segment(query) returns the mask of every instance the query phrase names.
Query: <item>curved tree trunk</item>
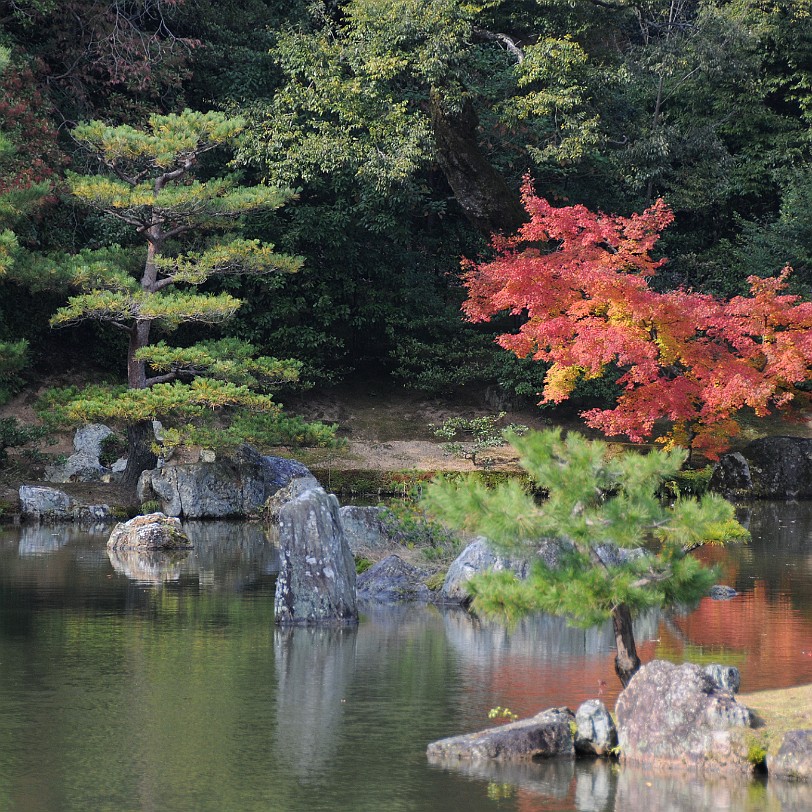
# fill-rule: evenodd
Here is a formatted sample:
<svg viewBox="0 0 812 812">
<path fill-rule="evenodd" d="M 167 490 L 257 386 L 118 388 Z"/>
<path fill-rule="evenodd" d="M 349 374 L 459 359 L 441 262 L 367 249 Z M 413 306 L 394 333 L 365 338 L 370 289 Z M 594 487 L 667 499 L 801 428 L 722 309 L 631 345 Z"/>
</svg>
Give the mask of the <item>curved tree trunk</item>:
<svg viewBox="0 0 812 812">
<path fill-rule="evenodd" d="M 140 421 L 127 427 L 128 450 L 127 465 L 121 480 L 122 487 L 131 492 L 135 492 L 139 477 L 144 470 L 155 468 L 157 464 L 157 458 L 152 449 L 154 438 L 153 427 L 151 421 Z"/>
<path fill-rule="evenodd" d="M 491 164 L 483 153 L 477 140 L 478 118 L 470 102 L 466 100 L 459 111 L 445 110 L 439 94 L 435 92 L 431 98 L 431 113 L 432 127 L 436 144 L 438 162 L 455 196 L 471 223 L 488 237 L 495 233 L 512 234 L 527 218 L 517 191 L 510 189 L 502 176 Z"/>
<path fill-rule="evenodd" d="M 624 688 L 628 685 L 630 680 L 641 666 L 641 662 L 637 654 L 632 623 L 631 613 L 627 605 L 621 604 L 612 610 L 612 619 L 617 651 L 615 662 L 615 670 Z"/>
</svg>

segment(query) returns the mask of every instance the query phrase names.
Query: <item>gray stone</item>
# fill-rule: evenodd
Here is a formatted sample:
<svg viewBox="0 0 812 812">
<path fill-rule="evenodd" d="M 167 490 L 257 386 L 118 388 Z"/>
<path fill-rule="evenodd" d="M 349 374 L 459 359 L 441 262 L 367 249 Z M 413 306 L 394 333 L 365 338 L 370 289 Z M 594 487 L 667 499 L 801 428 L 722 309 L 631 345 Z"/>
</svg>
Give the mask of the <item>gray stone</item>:
<svg viewBox="0 0 812 812">
<path fill-rule="evenodd" d="M 69 495 L 58 489 L 42 486 L 28 486 L 24 485 L 19 488 L 19 496 L 21 507 L 21 511 L 24 516 L 44 521 L 72 520 L 72 513 L 75 502 Z"/>
<path fill-rule="evenodd" d="M 524 760 L 542 757 L 574 754 L 573 739 L 570 725 L 573 719 L 573 713 L 566 708 L 546 710 L 531 718 L 475 733 L 443 739 L 429 744 L 427 754 L 431 761 L 498 759 L 503 760 Z"/>
<path fill-rule="evenodd" d="M 726 585 L 716 584 L 711 587 L 709 595 L 714 600 L 729 600 L 738 595 L 738 592 L 732 587 Z"/>
<path fill-rule="evenodd" d="M 78 454 L 84 454 L 93 458 L 98 462 L 102 452 L 102 442 L 114 432 L 104 424 L 89 424 L 79 428 L 76 432 L 74 437 L 73 444 L 74 451 Z"/>
<path fill-rule="evenodd" d="M 494 551 L 489 541 L 483 537 L 478 537 L 465 548 L 449 567 L 441 592 L 441 597 L 444 602 L 465 604 L 471 601 L 466 586 L 467 582 L 475 575 L 488 570 L 501 571 L 506 570 L 511 571 L 519 578 L 525 578 L 529 569 L 529 559 L 512 558 Z"/>
<path fill-rule="evenodd" d="M 594 549 L 598 557 L 604 566 L 620 566 L 643 557 L 647 554 L 643 548 L 623 548 L 610 543 L 595 545 Z"/>
<path fill-rule="evenodd" d="M 120 523 L 115 526 L 108 540 L 107 545 L 108 550 L 134 549 L 139 550 L 168 550 L 187 549 L 193 546 L 184 532 L 178 519 L 174 517 L 169 517 L 161 513 L 152 513 L 141 516 L 137 516 L 126 522 Z"/>
<path fill-rule="evenodd" d="M 718 687 L 732 694 L 739 693 L 741 679 L 739 670 L 736 667 L 719 664 L 710 664 L 703 667 L 704 672 L 710 676 Z"/>
<path fill-rule="evenodd" d="M 355 624 L 358 620 L 356 600 L 356 580 L 354 560 L 343 533 L 338 513 L 338 503 L 336 497 L 319 487 L 305 492 L 283 506 L 279 514 L 279 542 L 281 550 L 281 567 L 277 582 L 274 605 L 275 619 L 278 624 Z"/>
<path fill-rule="evenodd" d="M 749 762 L 741 731 L 752 724 L 752 714 L 728 692 L 720 689 L 711 677 L 698 666 L 691 664 L 677 666 L 672 663 L 656 660 L 642 666 L 615 703 L 619 743 L 623 761 L 661 768 L 686 768 L 714 772 L 750 772 L 754 766 Z"/>
<path fill-rule="evenodd" d="M 84 453 L 73 453 L 64 463 L 47 466 L 44 477 L 46 481 L 57 483 L 78 482 L 94 482 L 101 481 L 103 476 L 110 471 L 100 464 L 98 458 Z"/>
<path fill-rule="evenodd" d="M 353 506 L 341 506 L 339 512 L 345 536 L 352 552 L 356 554 L 364 551 L 380 549 L 389 545 L 391 541 L 388 536 L 383 519 L 385 508 L 370 506 Z"/>
<path fill-rule="evenodd" d="M 601 700 L 594 699 L 583 702 L 576 712 L 575 720 L 577 728 L 575 736 L 574 746 L 578 753 L 604 756 L 609 754 L 618 742 L 617 730 L 611 716 Z"/>
<path fill-rule="evenodd" d="M 197 463 L 177 465 L 166 465 L 162 468 L 144 472 L 139 480 L 137 492 L 141 502 L 157 499 L 161 502 L 163 512 L 170 516 L 189 518 L 230 518 L 256 515 L 262 510 L 268 498 L 295 478 L 312 476 L 306 467 L 296 461 L 276 457 L 264 456 L 249 446 L 243 444 L 231 459 L 219 459 L 213 463 Z"/>
<path fill-rule="evenodd" d="M 767 768 L 770 778 L 775 777 L 807 782 L 812 781 L 812 730 L 789 730 L 784 736 L 776 755 L 767 754 Z"/>
<path fill-rule="evenodd" d="M 306 491 L 320 486 L 318 480 L 311 475 L 307 475 L 294 478 L 286 485 L 278 490 L 267 499 L 264 508 L 264 519 L 272 524 L 278 524 L 280 511 L 283 506 Z"/>
<path fill-rule="evenodd" d="M 390 555 L 372 566 L 357 578 L 357 599 L 382 603 L 395 603 L 403 601 L 421 601 L 426 602 L 432 600 L 433 594 L 424 582 L 428 574 L 406 562 L 396 555 Z"/>
<path fill-rule="evenodd" d="M 107 505 L 84 505 L 63 491 L 45 486 L 22 486 L 18 489 L 22 514 L 25 518 L 39 522 L 49 523 L 70 521 L 85 524 L 105 523 L 113 520 L 112 509 Z"/>
<path fill-rule="evenodd" d="M 101 481 L 110 471 L 101 464 L 99 460 L 103 440 L 113 433 L 109 427 L 101 424 L 89 424 L 77 429 L 73 441 L 74 453 L 70 455 L 64 463 L 47 466 L 44 477 L 46 481 L 59 483 L 72 482 L 90 482 Z"/>
<path fill-rule="evenodd" d="M 812 439 L 785 436 L 763 438 L 749 443 L 742 451 L 723 455 L 715 466 L 709 487 L 729 498 L 754 499 L 812 499 Z"/>
</svg>

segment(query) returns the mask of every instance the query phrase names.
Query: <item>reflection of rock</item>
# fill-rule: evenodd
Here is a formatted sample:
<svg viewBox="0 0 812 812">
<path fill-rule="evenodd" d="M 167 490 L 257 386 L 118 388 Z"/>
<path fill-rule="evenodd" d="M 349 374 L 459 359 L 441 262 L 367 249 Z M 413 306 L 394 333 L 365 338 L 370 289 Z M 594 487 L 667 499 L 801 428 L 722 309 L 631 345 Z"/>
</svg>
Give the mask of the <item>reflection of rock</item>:
<svg viewBox="0 0 812 812">
<path fill-rule="evenodd" d="M 274 634 L 274 650 L 277 681 L 276 737 L 275 759 L 286 770 L 303 780 L 328 769 L 337 751 L 344 704 L 355 673 L 357 627 L 324 627 L 277 628 Z"/>
<path fill-rule="evenodd" d="M 288 624 L 357 623 L 356 578 L 354 560 L 344 537 L 338 513 L 337 497 L 318 488 L 306 492 L 282 507 L 279 516 L 279 540 L 281 551 L 281 567 L 277 582 L 274 608 L 276 623 Z"/>
<path fill-rule="evenodd" d="M 528 760 L 540 757 L 548 757 L 564 755 L 574 755 L 573 738 L 570 726 L 573 720 L 572 712 L 564 708 L 544 710 L 536 716 L 485 730 L 435 741 L 428 745 L 427 756 L 431 762 L 446 764 L 454 759 L 469 760 L 495 759 L 500 760 Z"/>
<path fill-rule="evenodd" d="M 738 777 L 719 775 L 705 776 L 687 771 L 674 771 L 658 772 L 633 766 L 624 766 L 617 774 L 616 794 L 613 809 L 617 812 L 718 812 L 722 810 L 759 810 L 770 809 L 799 812 L 810 807 L 775 806 L 760 802 L 758 785 Z"/>
<path fill-rule="evenodd" d="M 142 583 L 158 584 L 179 580 L 183 562 L 189 555 L 188 550 L 174 550 L 170 551 L 154 550 L 120 549 L 108 548 L 107 553 L 110 561 L 115 571 L 124 575 L 131 580 Z"/>
<path fill-rule="evenodd" d="M 729 600 L 739 595 L 736 589 L 727 585 L 715 584 L 710 588 L 709 595 L 711 599 L 720 601 Z"/>
<path fill-rule="evenodd" d="M 576 772 L 575 806 L 578 812 L 608 812 L 612 810 L 622 812 L 623 808 L 614 805 L 614 799 L 616 783 L 613 766 L 607 759 L 582 760 L 577 763 Z M 648 812 L 662 812 L 661 808 L 655 808 Z"/>
<path fill-rule="evenodd" d="M 567 799 L 570 794 L 573 777 L 585 768 L 570 757 L 544 759 L 536 762 L 488 760 L 432 759 L 431 766 L 446 769 L 472 779 L 486 781 L 490 784 L 508 789 L 513 788 L 522 791 L 527 798 L 551 798 L 561 801 Z"/>
<path fill-rule="evenodd" d="M 20 528 L 18 551 L 19 557 L 35 557 L 55 553 L 69 542 L 71 538 L 66 528 L 59 528 L 59 532 L 55 532 L 57 528 L 50 526 L 29 526 Z"/>
<path fill-rule="evenodd" d="M 168 517 L 161 513 L 152 513 L 141 516 L 137 516 L 126 522 L 120 523 L 115 526 L 107 543 L 108 549 L 133 549 L 148 550 L 185 549 L 192 546 L 182 528 L 179 519 L 172 517 Z"/>
<path fill-rule="evenodd" d="M 494 664 L 519 652 L 536 661 L 555 661 L 563 657 L 604 655 L 613 651 L 615 642 L 611 621 L 586 630 L 569 626 L 565 618 L 539 614 L 528 616 L 519 620 L 511 630 L 496 621 L 479 620 L 462 611 L 450 611 L 443 614 L 447 639 L 462 659 Z M 654 610 L 634 619 L 635 636 L 639 641 L 656 637 L 660 615 Z"/>
<path fill-rule="evenodd" d="M 643 666 L 618 698 L 616 709 L 619 742 L 624 761 L 660 767 L 687 767 L 701 770 L 751 772 L 752 766 L 736 732 L 751 725 L 751 712 L 736 701 L 732 694 L 719 688 L 710 676 L 698 666 L 688 663 L 678 666 L 668 662 L 656 660 Z"/>
<path fill-rule="evenodd" d="M 260 522 L 190 521 L 184 523 L 183 527 L 195 548 L 188 561 L 187 570 L 225 571 L 236 574 L 249 569 L 257 575 L 274 575 L 280 571 L 280 555 L 278 546 L 270 541 L 269 535 Z M 234 566 L 226 566 L 227 562 L 232 562 Z"/>
</svg>

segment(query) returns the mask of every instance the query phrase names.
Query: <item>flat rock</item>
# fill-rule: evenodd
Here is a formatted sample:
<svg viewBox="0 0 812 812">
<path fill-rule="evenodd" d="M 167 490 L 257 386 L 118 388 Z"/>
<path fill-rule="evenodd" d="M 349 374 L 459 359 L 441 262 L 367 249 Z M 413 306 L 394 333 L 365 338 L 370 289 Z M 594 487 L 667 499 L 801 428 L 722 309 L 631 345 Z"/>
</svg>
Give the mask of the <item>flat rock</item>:
<svg viewBox="0 0 812 812">
<path fill-rule="evenodd" d="M 444 739 L 428 744 L 427 753 L 429 760 L 434 761 L 495 759 L 500 760 L 522 760 L 563 755 L 574 756 L 573 738 L 570 726 L 574 716 L 568 708 L 545 710 L 533 717 L 479 732 Z"/>
<path fill-rule="evenodd" d="M 685 768 L 713 772 L 749 772 L 753 770 L 739 732 L 753 724 L 750 710 L 738 703 L 731 693 L 720 688 L 711 676 L 698 666 L 688 663 L 677 666 L 669 662 L 655 660 L 643 666 L 617 700 L 616 711 L 619 744 L 623 761 L 661 768 Z"/>
<path fill-rule="evenodd" d="M 180 521 L 174 517 L 169 517 L 161 513 L 152 513 L 132 518 L 128 522 L 118 523 L 114 528 L 107 542 L 108 550 L 134 549 L 139 550 L 164 550 L 187 549 L 192 546 L 181 525 Z"/>
<path fill-rule="evenodd" d="M 770 778 L 774 777 L 807 782 L 812 781 L 812 730 L 789 730 L 784 736 L 778 751 L 773 755 L 767 754 L 767 768 Z"/>
</svg>

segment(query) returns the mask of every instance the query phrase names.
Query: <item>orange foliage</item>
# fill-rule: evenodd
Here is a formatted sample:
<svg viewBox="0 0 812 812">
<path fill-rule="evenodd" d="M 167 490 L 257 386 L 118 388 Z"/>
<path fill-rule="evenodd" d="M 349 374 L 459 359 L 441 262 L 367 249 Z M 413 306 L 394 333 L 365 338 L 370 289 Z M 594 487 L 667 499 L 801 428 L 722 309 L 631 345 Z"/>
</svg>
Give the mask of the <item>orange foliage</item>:
<svg viewBox="0 0 812 812">
<path fill-rule="evenodd" d="M 664 261 L 651 258 L 661 231 L 673 221 L 673 214 L 662 200 L 630 218 L 594 213 L 580 205 L 555 208 L 535 194 L 528 178 L 523 187 L 523 203 L 531 219 L 512 238 L 495 237 L 496 259 L 484 263 L 462 262 L 469 296 L 462 308 L 471 322 L 486 321 L 505 311 L 524 319 L 517 332 L 500 335 L 497 343 L 518 355 L 549 363 L 542 403 L 566 401 L 579 379 L 600 377 L 611 363 L 623 370 L 619 383 L 624 390 L 613 409 L 595 409 L 582 413 L 588 424 L 609 435 L 624 434 L 637 443 L 651 438 L 656 420 L 668 420 L 672 427 L 664 443 L 689 446 L 713 458 L 726 448 L 728 439 L 738 433 L 737 412 L 748 406 L 760 417 L 805 395 L 795 388 L 812 377 L 812 304 L 785 293 L 790 268 L 773 278 L 748 277 L 752 295 L 727 301 L 683 289 L 664 293 L 652 290 L 648 282 Z"/>
</svg>

